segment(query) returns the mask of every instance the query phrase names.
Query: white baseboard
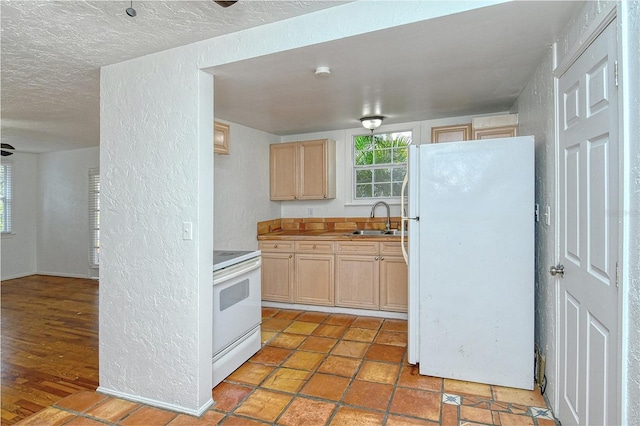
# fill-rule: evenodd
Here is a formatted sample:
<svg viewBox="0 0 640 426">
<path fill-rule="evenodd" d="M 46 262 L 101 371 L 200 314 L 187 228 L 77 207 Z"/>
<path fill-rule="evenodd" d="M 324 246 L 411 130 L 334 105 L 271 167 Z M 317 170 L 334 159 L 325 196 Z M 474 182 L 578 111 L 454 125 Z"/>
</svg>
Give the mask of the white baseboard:
<svg viewBox="0 0 640 426">
<path fill-rule="evenodd" d="M 339 307 L 309 305 L 290 303 L 262 301 L 262 306 L 283 309 L 333 313 L 354 315 L 359 316 L 364 316 L 377 317 L 391 319 L 400 319 L 407 320 L 408 316 L 407 313 L 384 311 L 362 309 Z"/>
<path fill-rule="evenodd" d="M 192 409 L 147 398 L 135 395 L 133 395 L 99 386 L 96 391 L 107 395 L 134 402 L 155 407 L 199 417 L 201 416 L 213 406 L 213 399 L 210 397 L 208 401 L 201 407 L 197 409 Z"/>
<path fill-rule="evenodd" d="M 21 278 L 37 274 L 38 273 L 34 271 L 34 272 L 23 273 L 6 276 L 1 277 L 1 281 L 11 280 L 14 279 Z"/>
<path fill-rule="evenodd" d="M 92 278 L 87 274 L 71 274 L 55 272 L 39 271 L 33 274 L 40 275 L 53 276 L 57 277 L 74 278 L 81 278 L 85 279 Z"/>
</svg>

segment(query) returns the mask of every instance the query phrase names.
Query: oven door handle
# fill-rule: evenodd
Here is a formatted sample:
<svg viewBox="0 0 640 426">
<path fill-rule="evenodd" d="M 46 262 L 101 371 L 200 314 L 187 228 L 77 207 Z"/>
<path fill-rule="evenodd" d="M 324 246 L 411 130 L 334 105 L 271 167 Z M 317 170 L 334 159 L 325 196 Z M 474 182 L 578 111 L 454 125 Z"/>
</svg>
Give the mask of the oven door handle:
<svg viewBox="0 0 640 426">
<path fill-rule="evenodd" d="M 213 275 L 213 284 L 215 285 L 234 278 L 241 275 L 249 272 L 261 267 L 261 257 L 257 257 L 240 263 L 214 272 Z"/>
</svg>

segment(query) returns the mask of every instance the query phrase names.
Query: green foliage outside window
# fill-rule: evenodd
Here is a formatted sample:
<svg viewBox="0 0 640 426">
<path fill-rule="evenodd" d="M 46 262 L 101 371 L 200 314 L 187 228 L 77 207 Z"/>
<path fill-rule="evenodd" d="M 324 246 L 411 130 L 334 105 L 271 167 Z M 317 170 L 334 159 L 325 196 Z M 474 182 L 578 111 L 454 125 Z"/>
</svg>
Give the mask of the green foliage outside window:
<svg viewBox="0 0 640 426">
<path fill-rule="evenodd" d="M 396 132 L 382 134 L 354 136 L 354 186 L 356 199 L 399 197 L 403 180 L 406 173 L 407 147 L 411 142 L 412 132 Z"/>
</svg>

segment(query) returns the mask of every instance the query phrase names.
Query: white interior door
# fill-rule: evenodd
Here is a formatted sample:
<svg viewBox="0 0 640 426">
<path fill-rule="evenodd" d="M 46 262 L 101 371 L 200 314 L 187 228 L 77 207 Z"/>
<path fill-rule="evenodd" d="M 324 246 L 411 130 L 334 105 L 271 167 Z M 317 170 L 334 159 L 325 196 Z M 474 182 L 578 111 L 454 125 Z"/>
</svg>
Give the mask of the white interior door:
<svg viewBox="0 0 640 426">
<path fill-rule="evenodd" d="M 618 231 L 617 217 L 614 213 L 618 208 L 618 102 L 614 71 L 616 58 L 616 26 L 614 20 L 596 39 L 558 81 L 559 143 L 559 259 L 564 268 L 564 278 L 558 274 L 559 336 L 559 418 L 562 424 L 601 425 L 618 425 L 618 302 L 617 279 Z"/>
</svg>

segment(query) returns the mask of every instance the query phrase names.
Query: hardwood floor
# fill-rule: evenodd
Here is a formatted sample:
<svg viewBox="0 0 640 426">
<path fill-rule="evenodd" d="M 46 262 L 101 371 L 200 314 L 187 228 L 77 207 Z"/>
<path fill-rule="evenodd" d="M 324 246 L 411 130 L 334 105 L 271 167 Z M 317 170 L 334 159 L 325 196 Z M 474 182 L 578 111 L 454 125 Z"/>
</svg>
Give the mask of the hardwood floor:
<svg viewBox="0 0 640 426">
<path fill-rule="evenodd" d="M 98 384 L 98 284 L 96 280 L 68 278 L 35 275 L 23 278 L 3 281 L 1 285 L 1 331 L 2 335 L 1 378 L 1 424 L 11 425 L 79 390 L 95 390 Z"/>
</svg>

